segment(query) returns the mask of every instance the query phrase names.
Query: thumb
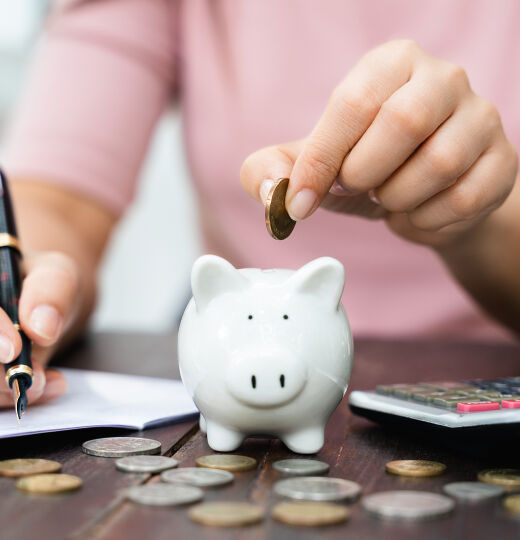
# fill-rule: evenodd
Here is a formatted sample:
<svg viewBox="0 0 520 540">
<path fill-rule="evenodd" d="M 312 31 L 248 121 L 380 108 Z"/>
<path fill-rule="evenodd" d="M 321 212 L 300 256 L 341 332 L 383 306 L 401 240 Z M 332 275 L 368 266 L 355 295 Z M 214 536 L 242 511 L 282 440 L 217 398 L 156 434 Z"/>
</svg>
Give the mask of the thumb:
<svg viewBox="0 0 520 540">
<path fill-rule="evenodd" d="M 266 198 L 275 181 L 281 178 L 289 178 L 291 174 L 293 167 L 303 145 L 303 140 L 300 140 L 264 148 L 255 152 L 247 157 L 241 168 L 240 175 L 241 182 L 245 190 L 253 197 L 265 204 Z"/>
</svg>

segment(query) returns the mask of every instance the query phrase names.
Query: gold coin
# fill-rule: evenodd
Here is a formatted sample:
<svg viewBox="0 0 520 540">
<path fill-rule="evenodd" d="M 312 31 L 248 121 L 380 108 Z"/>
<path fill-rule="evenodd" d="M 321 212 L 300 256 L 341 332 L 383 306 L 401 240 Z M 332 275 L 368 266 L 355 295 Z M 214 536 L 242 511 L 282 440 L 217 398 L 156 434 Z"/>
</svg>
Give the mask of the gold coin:
<svg viewBox="0 0 520 540">
<path fill-rule="evenodd" d="M 349 512 L 347 508 L 337 504 L 322 502 L 298 501 L 300 502 L 283 502 L 276 505 L 272 511 L 272 517 L 278 521 L 290 525 L 296 525 L 308 527 L 329 525 L 336 524 L 346 521 L 349 516 Z"/>
<path fill-rule="evenodd" d="M 196 465 L 199 467 L 227 470 L 233 472 L 242 472 L 250 470 L 256 467 L 257 461 L 253 458 L 245 456 L 229 454 L 214 454 L 197 458 Z"/>
<path fill-rule="evenodd" d="M 224 527 L 243 526 L 257 523 L 263 520 L 264 514 L 264 510 L 259 506 L 244 502 L 222 502 L 216 502 L 202 503 L 191 508 L 188 513 L 191 520 L 205 525 L 217 527 Z"/>
<path fill-rule="evenodd" d="M 404 476 L 417 477 L 428 477 L 442 474 L 447 469 L 444 464 L 437 462 L 425 460 L 396 460 L 387 463 L 385 467 L 387 472 L 392 474 Z"/>
<path fill-rule="evenodd" d="M 478 472 L 478 480 L 488 483 L 500 486 L 507 489 L 517 488 L 520 487 L 520 469 L 489 469 Z"/>
<path fill-rule="evenodd" d="M 75 490 L 82 486 L 82 481 L 79 477 L 67 474 L 40 474 L 22 478 L 17 481 L 16 485 L 18 489 L 32 493 L 45 494 L 52 494 Z"/>
<path fill-rule="evenodd" d="M 283 178 L 276 181 L 270 190 L 267 196 L 265 206 L 265 218 L 267 229 L 271 236 L 275 239 L 282 240 L 287 238 L 292 232 L 296 223 L 289 215 L 285 206 L 285 199 L 289 182 L 289 178 Z"/>
<path fill-rule="evenodd" d="M 516 515 L 520 515 L 520 495 L 510 495 L 504 499 L 503 504 L 506 510 Z"/>
<path fill-rule="evenodd" d="M 22 477 L 36 474 L 57 472 L 61 470 L 61 464 L 55 461 L 40 459 L 10 459 L 6 460 L 0 461 L 0 475 L 10 477 Z"/>
</svg>

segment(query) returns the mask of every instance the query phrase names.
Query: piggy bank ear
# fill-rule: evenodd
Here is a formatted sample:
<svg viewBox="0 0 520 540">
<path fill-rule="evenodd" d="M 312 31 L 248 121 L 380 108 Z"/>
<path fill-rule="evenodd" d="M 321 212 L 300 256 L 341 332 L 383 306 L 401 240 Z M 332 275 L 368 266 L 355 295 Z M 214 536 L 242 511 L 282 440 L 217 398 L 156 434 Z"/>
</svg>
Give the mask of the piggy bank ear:
<svg viewBox="0 0 520 540">
<path fill-rule="evenodd" d="M 223 258 L 213 255 L 203 255 L 196 260 L 193 266 L 191 276 L 191 284 L 196 306 L 198 311 L 203 311 L 212 299 L 224 293 L 244 290 L 247 285 L 247 280 L 236 268 Z"/>
<path fill-rule="evenodd" d="M 330 305 L 333 309 L 337 309 L 339 305 L 344 287 L 345 279 L 344 266 L 337 260 L 330 257 L 321 257 L 310 262 L 299 269 L 287 280 L 287 288 L 294 294 L 307 294 L 312 295 Z"/>
</svg>

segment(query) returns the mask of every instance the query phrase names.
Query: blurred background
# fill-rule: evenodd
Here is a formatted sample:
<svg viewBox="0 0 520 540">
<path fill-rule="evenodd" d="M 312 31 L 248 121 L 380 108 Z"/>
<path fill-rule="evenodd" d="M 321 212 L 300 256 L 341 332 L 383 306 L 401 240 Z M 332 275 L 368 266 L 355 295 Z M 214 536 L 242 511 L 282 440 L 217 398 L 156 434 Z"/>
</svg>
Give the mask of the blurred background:
<svg viewBox="0 0 520 540">
<path fill-rule="evenodd" d="M 157 127 L 141 172 L 137 197 L 115 231 L 101 267 L 99 303 L 92 321 L 93 329 L 103 331 L 115 331 L 136 330 L 161 333 L 167 331 L 176 324 L 190 294 L 189 277 L 192 262 L 200 252 L 194 196 L 189 179 L 181 138 L 182 122 L 180 111 L 172 109 L 165 112 Z M 6 127 L 12 114 L 27 71 L 30 67 L 31 53 L 37 45 L 39 34 L 52 0 L 0 0 L 0 164 Z M 154 280 L 148 280 L 146 288 L 140 288 L 140 276 L 150 271 L 152 267 Z"/>
</svg>

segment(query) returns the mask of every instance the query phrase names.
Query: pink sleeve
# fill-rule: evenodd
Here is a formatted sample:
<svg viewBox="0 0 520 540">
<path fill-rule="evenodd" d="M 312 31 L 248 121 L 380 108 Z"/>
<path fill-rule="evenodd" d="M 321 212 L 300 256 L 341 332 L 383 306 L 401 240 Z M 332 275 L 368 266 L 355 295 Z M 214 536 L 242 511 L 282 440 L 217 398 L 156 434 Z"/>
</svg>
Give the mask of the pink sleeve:
<svg viewBox="0 0 520 540">
<path fill-rule="evenodd" d="M 175 3 L 168 0 L 118 0 L 73 3 L 60 9 L 50 18 L 31 72 L 30 80 L 14 118 L 6 144 L 3 164 L 9 176 L 42 180 L 79 192 L 98 201 L 119 215 L 132 198 L 136 179 L 154 126 L 173 92 L 175 60 L 174 12 Z"/>
</svg>

